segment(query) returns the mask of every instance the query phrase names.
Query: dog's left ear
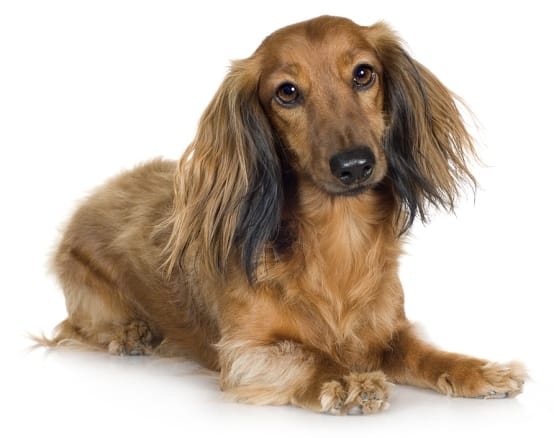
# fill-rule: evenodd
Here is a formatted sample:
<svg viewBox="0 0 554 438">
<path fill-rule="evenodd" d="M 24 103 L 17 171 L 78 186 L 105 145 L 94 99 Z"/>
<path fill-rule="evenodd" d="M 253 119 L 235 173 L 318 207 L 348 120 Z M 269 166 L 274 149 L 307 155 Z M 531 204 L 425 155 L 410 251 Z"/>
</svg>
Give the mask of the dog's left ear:
<svg viewBox="0 0 554 438">
<path fill-rule="evenodd" d="M 367 39 L 377 53 L 383 68 L 384 102 L 388 125 L 383 141 L 391 179 L 398 205 L 399 232 L 406 232 L 417 215 L 425 223 L 429 205 L 452 211 L 462 186 L 467 183 L 475 190 L 476 182 L 468 167 L 469 158 L 476 158 L 472 142 L 456 103 L 458 99 L 426 68 L 415 60 L 407 53 L 397 35 L 384 23 L 378 23 L 366 29 Z"/>
<path fill-rule="evenodd" d="M 255 60 L 251 58 L 234 63 L 222 84 L 201 118 L 195 140 L 180 160 L 175 180 L 175 196 L 173 213 L 171 220 L 172 233 L 166 250 L 167 256 L 166 267 L 169 271 L 178 266 L 186 266 L 185 271 L 194 271 L 206 278 L 221 278 L 229 268 L 231 257 L 238 258 L 250 282 L 255 282 L 257 263 L 265 244 L 277 234 L 280 222 L 282 195 L 281 169 L 278 153 L 278 140 L 259 102 L 257 86 L 259 75 Z"/>
</svg>

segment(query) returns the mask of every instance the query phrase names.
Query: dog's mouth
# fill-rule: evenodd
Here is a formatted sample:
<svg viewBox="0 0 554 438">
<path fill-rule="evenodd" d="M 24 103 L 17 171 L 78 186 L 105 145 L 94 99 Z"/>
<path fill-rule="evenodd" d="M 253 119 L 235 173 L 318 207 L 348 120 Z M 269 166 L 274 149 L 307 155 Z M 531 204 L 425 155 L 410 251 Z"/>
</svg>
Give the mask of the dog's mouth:
<svg viewBox="0 0 554 438">
<path fill-rule="evenodd" d="M 355 197 L 368 191 L 375 187 L 377 184 L 367 181 L 369 182 L 360 183 L 353 185 L 346 186 L 327 182 L 323 182 L 322 187 L 327 193 L 333 196 Z"/>
<path fill-rule="evenodd" d="M 349 197 L 356 196 L 365 192 L 371 189 L 373 185 L 369 184 L 365 184 L 367 185 L 361 185 L 358 187 L 352 188 L 348 188 L 336 193 L 336 195 Z"/>
</svg>

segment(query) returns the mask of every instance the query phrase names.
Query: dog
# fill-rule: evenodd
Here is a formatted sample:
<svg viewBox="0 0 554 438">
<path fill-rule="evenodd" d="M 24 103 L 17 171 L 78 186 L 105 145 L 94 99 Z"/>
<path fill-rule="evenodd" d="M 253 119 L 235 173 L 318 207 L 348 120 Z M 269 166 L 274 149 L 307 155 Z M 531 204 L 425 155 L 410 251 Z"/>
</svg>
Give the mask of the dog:
<svg viewBox="0 0 554 438">
<path fill-rule="evenodd" d="M 382 21 L 366 28 L 341 17 L 323 16 L 277 30 L 265 39 L 251 57 L 235 62 L 201 118 L 196 136 L 178 163 L 157 159 L 113 178 L 82 203 L 70 221 L 53 258 L 53 266 L 65 294 L 68 315 L 51 338 L 41 341 L 50 346 L 77 344 L 118 354 L 148 354 L 190 357 L 220 374 L 220 388 L 236 401 L 258 404 L 291 405 L 331 414 L 369 414 L 387 409 L 391 383 L 415 385 L 458 397 L 493 398 L 513 397 L 521 392 L 527 373 L 520 363 L 501 364 L 440 350 L 419 338 L 405 314 L 398 265 L 403 239 L 415 220 L 428 221 L 431 209 L 451 211 L 465 186 L 475 190 L 476 182 L 468 166 L 477 155 L 458 108 L 459 100 L 428 69 L 411 57 L 395 33 Z"/>
</svg>

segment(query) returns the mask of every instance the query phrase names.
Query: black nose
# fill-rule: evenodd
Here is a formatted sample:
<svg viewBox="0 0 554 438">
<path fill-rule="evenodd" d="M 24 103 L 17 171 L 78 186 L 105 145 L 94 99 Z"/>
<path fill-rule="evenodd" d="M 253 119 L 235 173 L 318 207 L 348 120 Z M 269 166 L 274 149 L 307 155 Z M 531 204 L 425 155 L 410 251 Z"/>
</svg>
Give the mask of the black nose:
<svg viewBox="0 0 554 438">
<path fill-rule="evenodd" d="M 369 178 L 373 170 L 375 163 L 375 159 L 374 155 L 369 147 L 359 147 L 335 155 L 330 160 L 330 165 L 331 171 L 335 177 L 339 179 L 343 183 L 347 185 L 363 182 Z"/>
</svg>

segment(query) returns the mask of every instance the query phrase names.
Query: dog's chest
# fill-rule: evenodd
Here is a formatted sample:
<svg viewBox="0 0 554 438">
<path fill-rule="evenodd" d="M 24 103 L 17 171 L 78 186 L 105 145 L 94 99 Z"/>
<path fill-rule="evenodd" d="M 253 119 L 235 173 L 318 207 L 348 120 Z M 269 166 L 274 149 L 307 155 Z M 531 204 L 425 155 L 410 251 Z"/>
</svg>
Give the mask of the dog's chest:
<svg viewBox="0 0 554 438">
<path fill-rule="evenodd" d="M 325 352 L 339 362 L 352 365 L 358 363 L 367 363 L 367 358 L 376 347 L 382 345 L 384 339 L 388 339 L 392 330 L 395 311 L 386 298 L 382 297 L 377 290 L 360 282 L 350 283 L 351 289 L 345 290 L 338 288 L 339 281 L 330 282 L 326 284 L 322 281 L 318 289 L 310 290 L 306 288 L 298 292 L 296 298 L 290 301 L 284 310 L 288 315 L 287 321 L 292 321 L 288 328 L 293 331 L 292 338 L 301 340 L 305 344 Z M 342 284 L 350 284 L 347 280 Z"/>
<path fill-rule="evenodd" d="M 282 310 L 289 315 L 290 327 L 294 332 L 293 337 L 312 347 L 325 352 L 339 362 L 353 366 L 370 363 L 372 355 L 390 338 L 396 318 L 398 304 L 396 296 L 387 294 L 387 281 L 390 274 L 390 249 L 384 245 L 384 241 L 379 234 L 344 226 L 332 229 L 327 228 L 325 233 L 313 234 L 310 246 L 302 248 L 303 269 L 299 271 L 283 285 L 286 307 Z"/>
</svg>

